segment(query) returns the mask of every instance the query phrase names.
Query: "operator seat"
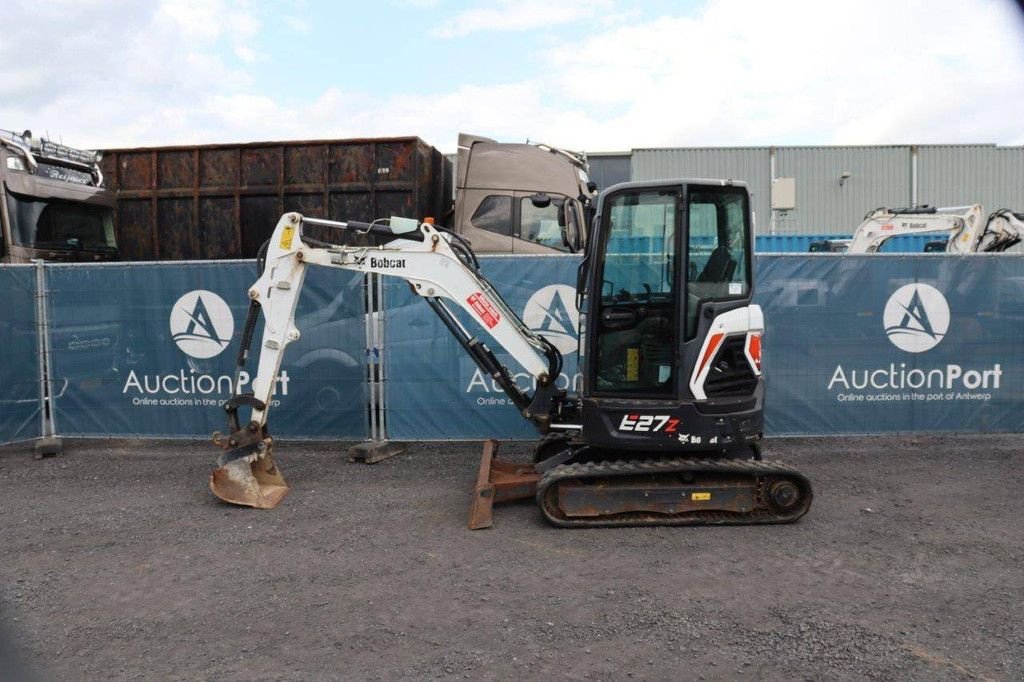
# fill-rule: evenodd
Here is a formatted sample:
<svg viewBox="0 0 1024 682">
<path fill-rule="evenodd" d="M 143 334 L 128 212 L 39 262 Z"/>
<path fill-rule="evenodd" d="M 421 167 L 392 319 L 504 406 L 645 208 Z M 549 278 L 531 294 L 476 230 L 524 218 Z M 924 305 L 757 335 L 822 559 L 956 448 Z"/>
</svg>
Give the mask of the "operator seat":
<svg viewBox="0 0 1024 682">
<path fill-rule="evenodd" d="M 737 265 L 736 260 L 732 258 L 731 253 L 727 246 L 719 245 L 711 253 L 701 273 L 696 279 L 697 282 L 725 282 L 730 281 Z"/>
</svg>

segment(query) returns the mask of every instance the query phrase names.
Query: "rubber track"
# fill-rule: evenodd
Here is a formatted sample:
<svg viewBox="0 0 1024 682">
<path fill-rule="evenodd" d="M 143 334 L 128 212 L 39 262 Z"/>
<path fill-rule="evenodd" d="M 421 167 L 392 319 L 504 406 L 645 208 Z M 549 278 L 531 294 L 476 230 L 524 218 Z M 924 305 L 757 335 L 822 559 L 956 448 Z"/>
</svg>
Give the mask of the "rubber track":
<svg viewBox="0 0 1024 682">
<path fill-rule="evenodd" d="M 573 463 L 557 466 L 546 473 L 538 483 L 537 503 L 548 522 L 561 527 L 591 527 L 766 524 L 791 523 L 799 519 L 809 510 L 813 495 L 810 481 L 794 467 L 783 463 L 752 460 L 671 458 L 667 459 L 623 460 Z M 558 512 L 558 483 L 573 479 L 596 482 L 603 478 L 634 475 L 671 474 L 682 472 L 733 474 L 743 476 L 785 478 L 793 482 L 800 490 L 802 503 L 793 509 L 782 512 L 769 507 L 762 499 L 759 484 L 755 510 L 745 513 L 718 511 L 697 512 L 689 511 L 674 515 L 642 511 L 595 518 L 569 518 Z"/>
</svg>

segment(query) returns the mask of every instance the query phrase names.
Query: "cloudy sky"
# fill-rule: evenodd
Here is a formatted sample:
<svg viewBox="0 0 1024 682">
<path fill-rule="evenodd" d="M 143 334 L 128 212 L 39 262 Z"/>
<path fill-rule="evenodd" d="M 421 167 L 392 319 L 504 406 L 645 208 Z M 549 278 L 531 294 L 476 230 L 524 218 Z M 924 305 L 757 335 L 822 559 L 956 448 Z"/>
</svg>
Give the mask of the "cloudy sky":
<svg viewBox="0 0 1024 682">
<path fill-rule="evenodd" d="M 625 2 L 620 0 L 494 0 L 477 4 L 444 0 L 380 0 L 376 2 L 201 0 L 4 0 L 0 90 L 0 128 L 46 132 L 72 145 L 89 148 L 267 140 L 417 135 L 445 151 L 453 151 L 458 131 L 483 134 L 505 141 L 538 140 L 591 152 L 655 146 L 931 143 L 1024 143 L 1024 18 L 1013 0 L 730 0 Z"/>
</svg>

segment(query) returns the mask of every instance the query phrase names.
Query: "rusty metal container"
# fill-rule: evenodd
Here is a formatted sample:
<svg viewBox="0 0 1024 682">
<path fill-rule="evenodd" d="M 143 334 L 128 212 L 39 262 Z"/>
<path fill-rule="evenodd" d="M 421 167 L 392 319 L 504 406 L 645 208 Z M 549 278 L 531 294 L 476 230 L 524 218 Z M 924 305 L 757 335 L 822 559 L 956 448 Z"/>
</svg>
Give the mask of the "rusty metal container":
<svg viewBox="0 0 1024 682">
<path fill-rule="evenodd" d="M 104 150 L 102 165 L 107 184 L 115 192 L 117 237 L 122 260 L 174 260 L 254 257 L 283 212 L 296 211 L 312 217 L 366 221 L 397 215 L 420 218 L 432 216 L 441 224 L 451 212 L 450 162 L 436 149 L 416 137 L 270 142 Z M 360 237 L 349 238 L 344 243 L 359 243 Z M 332 242 L 342 242 L 334 232 Z"/>
</svg>

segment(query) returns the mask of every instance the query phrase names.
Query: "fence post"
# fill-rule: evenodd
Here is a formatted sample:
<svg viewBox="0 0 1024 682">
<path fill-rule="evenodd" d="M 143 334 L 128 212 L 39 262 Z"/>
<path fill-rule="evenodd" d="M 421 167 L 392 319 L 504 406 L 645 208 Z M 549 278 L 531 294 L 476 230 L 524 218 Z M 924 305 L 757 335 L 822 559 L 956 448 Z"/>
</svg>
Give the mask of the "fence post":
<svg viewBox="0 0 1024 682">
<path fill-rule="evenodd" d="M 36 308 L 37 352 L 39 356 L 39 369 L 41 436 L 35 444 L 35 459 L 58 454 L 62 451 L 62 441 L 57 435 L 55 416 L 55 398 L 53 390 L 48 318 L 48 298 L 49 292 L 47 286 L 46 267 L 43 259 L 34 260 L 36 281 Z"/>
<path fill-rule="evenodd" d="M 389 439 L 387 428 L 387 400 L 386 396 L 388 379 L 385 359 L 386 353 L 386 341 L 385 336 L 386 328 L 387 312 L 384 294 L 383 275 L 375 274 L 371 276 L 377 279 L 376 285 L 377 303 L 375 309 L 376 313 L 373 324 L 377 333 L 375 349 L 377 355 L 378 369 L 377 378 L 378 382 L 377 401 L 377 407 L 379 414 L 379 437 L 383 442 Z"/>
<path fill-rule="evenodd" d="M 349 449 L 348 454 L 349 461 L 360 461 L 368 464 L 372 464 L 401 453 L 405 449 L 403 445 L 388 441 L 386 426 L 386 406 L 385 393 L 386 379 L 384 337 L 386 310 L 384 294 L 383 276 L 372 273 L 366 276 L 366 299 L 367 379 L 369 383 L 368 405 L 370 424 L 370 441 L 358 444 Z"/>
</svg>

